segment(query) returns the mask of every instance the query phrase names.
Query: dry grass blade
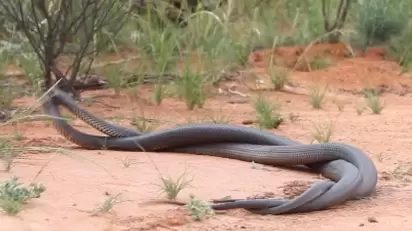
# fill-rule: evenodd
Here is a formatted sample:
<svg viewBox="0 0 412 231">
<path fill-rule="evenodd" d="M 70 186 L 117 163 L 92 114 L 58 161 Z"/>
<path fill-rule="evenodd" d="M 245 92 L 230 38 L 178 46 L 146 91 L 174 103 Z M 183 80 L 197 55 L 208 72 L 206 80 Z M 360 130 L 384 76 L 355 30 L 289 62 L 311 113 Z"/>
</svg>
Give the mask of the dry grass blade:
<svg viewBox="0 0 412 231">
<path fill-rule="evenodd" d="M 331 122 L 327 124 L 315 124 L 314 129 L 311 134 L 312 138 L 312 144 L 315 140 L 316 141 L 319 143 L 326 143 L 330 142 L 331 139 L 334 131 L 334 124 L 335 123 Z"/>
</svg>

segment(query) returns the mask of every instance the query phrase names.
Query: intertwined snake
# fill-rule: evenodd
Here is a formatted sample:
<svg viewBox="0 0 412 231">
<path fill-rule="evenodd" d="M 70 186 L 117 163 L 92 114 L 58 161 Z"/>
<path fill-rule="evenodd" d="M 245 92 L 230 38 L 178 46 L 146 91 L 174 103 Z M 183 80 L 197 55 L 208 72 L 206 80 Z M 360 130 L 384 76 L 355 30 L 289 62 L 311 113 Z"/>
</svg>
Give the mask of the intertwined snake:
<svg viewBox="0 0 412 231">
<path fill-rule="evenodd" d="M 326 209 L 352 199 L 370 196 L 375 190 L 377 182 L 377 171 L 373 162 L 359 149 L 351 145 L 340 143 L 310 144 L 302 144 L 284 137 L 261 130 L 242 126 L 210 123 L 185 125 L 164 130 L 147 133 L 141 133 L 109 123 L 92 115 L 79 107 L 73 99 L 63 91 L 56 88 L 49 90 L 48 96 L 43 105 L 46 113 L 54 117 L 53 121 L 56 128 L 67 139 L 80 146 L 87 149 L 105 149 L 131 151 L 173 152 L 199 154 L 229 158 L 276 166 L 305 166 L 331 180 L 318 181 L 301 195 L 293 200 L 259 199 L 238 200 L 212 204 L 211 207 L 216 210 L 243 208 L 255 213 L 266 214 L 280 214 L 306 212 Z M 63 106 L 90 125 L 109 136 L 94 136 L 79 131 L 72 127 L 62 118 L 58 106 Z"/>
</svg>

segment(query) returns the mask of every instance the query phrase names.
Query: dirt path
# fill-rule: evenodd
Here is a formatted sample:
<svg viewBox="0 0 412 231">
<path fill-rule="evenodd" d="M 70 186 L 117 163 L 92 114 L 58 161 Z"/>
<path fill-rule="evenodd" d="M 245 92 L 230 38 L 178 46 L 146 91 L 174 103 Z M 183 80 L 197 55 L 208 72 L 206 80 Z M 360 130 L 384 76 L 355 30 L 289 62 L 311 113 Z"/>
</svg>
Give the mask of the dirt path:
<svg viewBox="0 0 412 231">
<path fill-rule="evenodd" d="M 154 162 L 163 174 L 177 177 L 187 168 L 193 178 L 192 187 L 185 189 L 177 198 L 188 201 L 190 193 L 203 200 L 208 200 L 229 196 L 240 198 L 268 193 L 283 197 L 285 192 L 282 187 L 294 181 L 312 181 L 318 176 L 267 166 L 255 166 L 250 163 L 235 160 L 203 156 L 167 153 L 144 153 L 80 150 L 60 136 L 47 122 L 35 122 L 18 125 L 17 131 L 23 135 L 25 145 L 48 145 L 68 148 L 74 153 L 73 157 L 40 153 L 25 153 L 15 163 L 10 173 L 0 172 L 0 181 L 17 174 L 24 183 L 30 183 L 39 171 L 46 165 L 35 181 L 43 184 L 48 188 L 41 198 L 31 201 L 19 215 L 14 217 L 1 214 L 0 231 L 44 231 L 72 231 L 77 230 L 100 231 L 186 230 L 248 230 L 253 231 L 296 230 L 321 231 L 368 230 L 378 231 L 397 230 L 407 230 L 412 227 L 412 220 L 409 215 L 412 205 L 412 186 L 408 180 L 412 178 L 412 171 L 402 166 L 411 166 L 412 158 L 410 151 L 412 144 L 412 100 L 409 95 L 403 96 L 388 94 L 384 96 L 386 106 L 381 115 L 376 115 L 366 112 L 359 116 L 356 112 L 356 107 L 362 96 L 341 93 L 327 98 L 323 110 L 311 109 L 307 96 L 273 92 L 265 92 L 265 97 L 282 102 L 282 113 L 287 121 L 274 132 L 308 144 L 314 124 L 324 124 L 336 120 L 333 141 L 345 142 L 360 147 L 372 158 L 380 172 L 377 195 L 369 199 L 349 202 L 330 210 L 297 215 L 273 216 L 254 215 L 242 210 L 235 210 L 220 214 L 200 222 L 192 221 L 184 209 L 174 205 L 143 205 L 146 201 L 163 197 L 155 184 L 160 183 Z M 250 103 L 235 104 L 228 102 L 228 97 L 220 96 L 209 100 L 203 110 L 187 111 L 184 102 L 168 98 L 160 107 L 143 105 L 145 117 L 162 121 L 158 129 L 209 117 L 222 115 L 234 124 L 241 124 L 243 120 L 254 119 L 256 115 Z M 111 108 L 95 102 L 91 106 L 86 103 L 81 105 L 93 113 L 127 126 L 131 122 L 133 108 L 138 113 L 139 107 L 124 96 L 114 97 L 108 91 L 95 91 L 87 94 L 92 95 L 108 94 L 98 100 L 114 106 L 125 105 L 121 108 Z M 108 213 L 93 213 L 108 197 L 119 194 L 123 202 L 115 205 L 113 211 Z M 93 131 L 76 119 L 72 124 L 84 131 Z M 0 131 L 4 135 L 16 132 L 15 127 L 9 126 Z M 28 105 L 33 99 L 16 99 L 16 105 Z M 342 111 L 338 110 L 336 99 L 347 103 Z M 297 121 L 290 121 L 287 116 L 291 113 L 298 115 Z M 131 165 L 126 168 L 125 163 L 129 158 Z M 144 89 L 141 95 L 147 95 L 148 89 Z"/>
</svg>

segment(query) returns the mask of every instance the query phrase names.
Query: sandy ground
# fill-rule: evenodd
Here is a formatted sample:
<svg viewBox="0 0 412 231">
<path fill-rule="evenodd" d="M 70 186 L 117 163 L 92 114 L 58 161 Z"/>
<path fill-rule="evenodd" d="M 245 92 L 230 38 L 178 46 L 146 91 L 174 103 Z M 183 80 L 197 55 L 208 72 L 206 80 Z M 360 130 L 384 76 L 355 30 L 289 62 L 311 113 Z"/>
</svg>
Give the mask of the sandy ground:
<svg viewBox="0 0 412 231">
<path fill-rule="evenodd" d="M 411 166 L 412 156 L 409 149 L 412 145 L 412 98 L 407 92 L 400 94 L 384 93 L 385 108 L 379 116 L 366 111 L 361 115 L 357 115 L 356 108 L 363 96 L 350 93 L 329 92 L 322 110 L 311 109 L 307 95 L 265 91 L 264 96 L 282 103 L 282 113 L 287 120 L 278 128 L 271 131 L 306 143 L 310 142 L 314 124 L 325 124 L 336 120 L 332 141 L 349 143 L 363 149 L 378 167 L 380 175 L 376 195 L 368 199 L 352 201 L 328 210 L 303 214 L 272 216 L 255 215 L 242 210 L 235 210 L 216 215 L 199 222 L 193 221 L 184 209 L 175 205 L 147 205 L 142 203 L 162 197 L 156 184 L 160 183 L 155 164 L 162 173 L 176 178 L 187 169 L 193 180 L 191 187 L 183 190 L 178 196 L 179 200 L 188 200 L 190 193 L 203 200 L 209 200 L 230 196 L 238 198 L 271 193 L 282 198 L 285 193 L 284 186 L 297 181 L 312 181 L 318 176 L 285 169 L 266 166 L 255 167 L 250 163 L 235 160 L 186 154 L 160 153 L 146 153 L 82 150 L 63 138 L 48 122 L 31 122 L 2 128 L 1 134 L 8 135 L 17 131 L 24 136 L 23 145 L 43 145 L 68 148 L 73 156 L 65 156 L 52 153 L 23 153 L 15 162 L 10 172 L 0 172 L 0 180 L 6 179 L 13 175 L 19 176 L 23 183 L 40 182 L 48 188 L 41 198 L 32 200 L 17 216 L 0 215 L 0 231 L 82 231 L 199 230 L 249 230 L 253 231 L 296 230 L 371 230 L 378 231 L 412 229 L 412 220 L 409 214 L 412 206 L 412 187 L 408 179 L 412 173 L 407 167 Z M 131 101 L 125 92 L 116 97 L 108 90 L 86 92 L 85 95 L 101 95 L 91 104 L 82 102 L 81 106 L 93 113 L 129 127 L 134 109 L 138 114 L 158 121 L 158 129 L 224 115 L 232 124 L 240 124 L 245 120 L 254 120 L 256 115 L 250 102 L 233 103 L 232 96 L 215 96 L 209 99 L 203 109 L 188 111 L 184 102 L 168 97 L 160 107 Z M 359 60 L 349 59 L 327 69 L 309 72 L 296 72 L 292 77 L 297 83 L 306 84 L 316 78 L 336 87 L 340 83 L 348 90 L 385 84 L 396 89 L 403 80 L 408 85 L 408 78 L 399 74 L 399 68 L 393 62 L 378 60 Z M 109 197 L 120 193 L 122 203 L 116 204 L 112 212 L 106 213 L 93 212 Z M 33 98 L 22 98 L 15 101 L 15 105 L 24 106 L 33 102 Z M 71 123 L 83 131 L 93 131 L 78 120 Z M 151 88 L 141 88 L 139 93 L 149 99 Z M 287 118 L 292 112 L 299 117 L 293 122 Z M 123 166 L 127 157 L 132 163 L 129 167 Z M 337 104 L 345 104 L 343 111 L 339 111 Z M 368 85 L 359 79 L 364 78 L 368 77 Z M 239 86 L 240 91 L 247 92 Z"/>
</svg>

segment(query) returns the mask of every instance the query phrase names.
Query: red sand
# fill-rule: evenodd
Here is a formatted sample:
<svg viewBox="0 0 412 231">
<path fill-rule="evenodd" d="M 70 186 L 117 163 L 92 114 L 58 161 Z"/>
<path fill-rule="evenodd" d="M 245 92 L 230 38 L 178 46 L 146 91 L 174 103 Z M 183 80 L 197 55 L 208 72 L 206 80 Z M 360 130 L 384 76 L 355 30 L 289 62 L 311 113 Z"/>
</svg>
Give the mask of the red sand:
<svg viewBox="0 0 412 231">
<path fill-rule="evenodd" d="M 384 61 L 377 54 L 356 58 L 343 58 L 326 69 L 307 72 L 293 72 L 292 80 L 299 85 L 326 84 L 333 89 L 343 88 L 348 91 L 360 90 L 366 87 L 376 87 L 384 85 L 386 90 L 403 91 L 403 96 L 390 93 L 384 94 L 385 108 L 380 116 L 367 111 L 359 117 L 355 108 L 362 99 L 361 95 L 355 95 L 336 91 L 328 93 L 324 108 L 319 110 L 311 109 L 307 95 L 273 92 L 264 92 L 265 97 L 282 102 L 282 114 L 287 118 L 290 113 L 299 114 L 298 120 L 292 122 L 288 120 L 277 129 L 271 131 L 306 143 L 310 142 L 310 134 L 314 123 L 327 123 L 336 119 L 333 141 L 349 143 L 362 149 L 372 158 L 380 172 L 377 195 L 369 199 L 349 202 L 329 210 L 298 215 L 272 216 L 255 215 L 242 210 L 235 210 L 220 214 L 200 222 L 192 221 L 184 209 L 173 205 L 141 205 L 145 201 L 162 198 L 154 184 L 160 183 L 154 162 L 162 173 L 177 177 L 188 167 L 194 180 L 191 187 L 184 190 L 177 196 L 181 200 L 188 200 L 190 193 L 203 200 L 215 199 L 230 195 L 235 198 L 272 193 L 282 197 L 293 189 L 294 181 L 310 181 L 318 176 L 273 167 L 253 168 L 252 164 L 235 160 L 185 154 L 117 152 L 113 151 L 88 151 L 79 149 L 61 136 L 48 122 L 34 122 L 17 125 L 17 130 L 24 135 L 23 145 L 45 145 L 69 148 L 76 155 L 72 157 L 42 153 L 25 153 L 15 163 L 10 173 L 0 172 L 0 179 L 6 179 L 15 174 L 25 183 L 33 181 L 43 183 L 48 188 L 40 199 L 33 199 L 16 217 L 1 215 L 0 231 L 42 231 L 46 230 L 65 231 L 81 230 L 94 231 L 185 230 L 247 230 L 253 231 L 296 230 L 321 231 L 371 230 L 375 231 L 406 230 L 412 228 L 412 220 L 409 215 L 412 205 L 412 187 L 407 180 L 388 177 L 388 173 L 393 173 L 397 166 L 404 164 L 411 167 L 412 156 L 410 152 L 412 144 L 412 104 L 407 90 L 410 85 L 410 79 L 399 75 L 400 69 L 394 62 Z M 84 93 L 87 95 L 107 95 L 98 98 L 91 106 L 83 103 L 83 107 L 95 114 L 117 122 L 114 118 L 118 117 L 122 125 L 130 126 L 133 108 L 139 114 L 143 109 L 145 117 L 161 121 L 158 129 L 173 126 L 190 121 L 206 119 L 210 116 L 222 115 L 235 124 L 240 124 L 245 120 L 254 120 L 256 115 L 251 103 L 228 104 L 229 96 L 215 96 L 208 100 L 204 109 L 187 110 L 184 102 L 168 98 L 159 107 L 133 101 L 123 93 L 118 97 L 113 97 L 112 92 L 103 90 Z M 92 212 L 110 195 L 119 194 L 123 202 L 115 206 L 112 212 L 105 214 Z M 249 59 L 255 73 L 263 73 L 264 66 L 253 60 L 253 53 Z M 22 98 L 15 101 L 15 105 L 28 105 L 33 102 L 33 98 Z M 151 97 L 151 86 L 140 89 L 142 99 Z M 78 120 L 71 123 L 83 131 L 93 131 Z M 238 91 L 249 94 L 257 94 L 236 83 Z M 14 131 L 15 127 L 10 126 L 2 128 L 1 134 L 8 134 Z M 126 169 L 122 163 L 126 157 L 132 159 L 134 163 Z M 122 109 L 105 106 L 97 101 L 114 106 L 122 105 Z M 338 102 L 345 104 L 343 111 L 338 111 Z M 265 52 L 260 52 L 261 60 L 266 59 Z M 406 177 L 412 175 L 412 171 L 402 173 Z M 41 174 L 33 179 L 43 167 Z M 302 89 L 289 88 L 298 91 Z"/>
</svg>

